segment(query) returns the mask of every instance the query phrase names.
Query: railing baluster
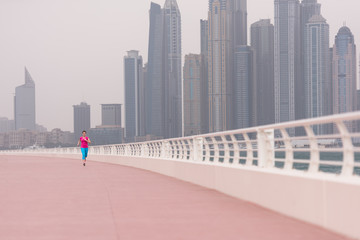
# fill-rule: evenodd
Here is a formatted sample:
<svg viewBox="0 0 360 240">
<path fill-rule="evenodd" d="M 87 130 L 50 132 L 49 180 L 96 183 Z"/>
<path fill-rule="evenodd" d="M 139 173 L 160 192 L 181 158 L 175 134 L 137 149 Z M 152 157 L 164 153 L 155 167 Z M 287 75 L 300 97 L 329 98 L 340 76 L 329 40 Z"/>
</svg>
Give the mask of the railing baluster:
<svg viewBox="0 0 360 240">
<path fill-rule="evenodd" d="M 342 141 L 343 147 L 342 145 L 343 155 L 343 161 L 342 170 L 341 174 L 344 176 L 350 176 L 354 174 L 354 165 L 355 161 L 353 142 L 352 144 L 352 139 L 346 126 L 344 122 L 343 121 L 340 121 L 336 122 L 337 127 L 342 137 Z"/>
<path fill-rule="evenodd" d="M 320 161 L 320 153 L 318 144 L 317 139 L 311 126 L 305 126 L 305 130 L 307 134 L 310 144 L 310 161 L 309 172 L 317 172 L 319 171 Z"/>
</svg>

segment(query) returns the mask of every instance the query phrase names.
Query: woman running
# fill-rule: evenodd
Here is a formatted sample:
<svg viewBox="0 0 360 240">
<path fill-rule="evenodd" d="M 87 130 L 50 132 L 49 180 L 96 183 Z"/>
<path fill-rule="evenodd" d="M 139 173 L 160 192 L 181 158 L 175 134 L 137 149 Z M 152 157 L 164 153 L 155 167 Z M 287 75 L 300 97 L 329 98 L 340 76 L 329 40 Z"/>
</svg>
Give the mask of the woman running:
<svg viewBox="0 0 360 240">
<path fill-rule="evenodd" d="M 81 143 L 81 150 L 82 154 L 83 166 L 87 165 L 86 164 L 86 162 L 88 154 L 88 144 L 92 144 L 91 143 L 90 139 L 86 136 L 87 132 L 84 130 L 82 133 L 82 137 L 80 137 L 80 138 L 77 145 L 79 146 Z"/>
</svg>

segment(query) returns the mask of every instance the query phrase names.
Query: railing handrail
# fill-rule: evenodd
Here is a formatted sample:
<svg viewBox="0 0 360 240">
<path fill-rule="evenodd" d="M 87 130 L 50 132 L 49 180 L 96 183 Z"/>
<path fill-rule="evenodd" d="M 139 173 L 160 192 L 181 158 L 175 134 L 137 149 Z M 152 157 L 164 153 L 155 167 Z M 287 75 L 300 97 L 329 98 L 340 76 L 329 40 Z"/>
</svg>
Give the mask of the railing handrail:
<svg viewBox="0 0 360 240">
<path fill-rule="evenodd" d="M 360 112 L 342 114 L 302 120 L 235 130 L 177 138 L 134 143 L 96 146 L 90 148 L 90 154 L 101 155 L 113 155 L 130 157 L 159 158 L 184 161 L 192 161 L 200 163 L 212 164 L 216 162 L 233 166 L 245 165 L 250 166 L 254 165 L 264 168 L 281 168 L 285 170 L 301 169 L 306 172 L 331 171 L 342 175 L 353 176 L 360 173 L 360 163 L 355 160 L 356 153 L 360 155 L 360 148 L 354 146 L 354 138 L 360 139 L 360 134 L 348 130 L 358 128 L 353 121 L 360 121 Z M 66 153 L 80 153 L 78 148 L 60 148 L 54 149 L 22 150 L 23 152 Z M 324 125 L 331 124 L 337 130 L 322 135 L 318 134 Z M 302 147 L 294 146 L 294 142 L 299 139 L 309 143 Z M 294 137 L 295 128 L 302 128 L 304 136 Z M 323 139 L 330 139 L 334 146 L 325 145 Z M 289 129 L 293 129 L 292 133 Z"/>
</svg>

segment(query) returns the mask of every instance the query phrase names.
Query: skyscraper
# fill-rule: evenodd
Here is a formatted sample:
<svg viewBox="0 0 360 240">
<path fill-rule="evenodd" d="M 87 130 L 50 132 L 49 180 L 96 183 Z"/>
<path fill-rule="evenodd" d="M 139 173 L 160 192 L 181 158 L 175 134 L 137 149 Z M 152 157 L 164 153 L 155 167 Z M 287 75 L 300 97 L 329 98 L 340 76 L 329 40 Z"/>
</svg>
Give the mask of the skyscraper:
<svg viewBox="0 0 360 240">
<path fill-rule="evenodd" d="M 78 139 L 81 135 L 82 131 L 88 131 L 90 128 L 90 106 L 87 104 L 83 102 L 79 105 L 75 105 L 73 106 L 74 112 L 74 130 L 75 138 Z"/>
<path fill-rule="evenodd" d="M 208 33 L 209 29 L 207 20 L 202 20 L 200 21 L 201 37 L 200 35 L 201 43 L 201 97 L 201 116 L 202 128 L 201 133 L 208 133 L 209 131 L 209 95 L 208 72 L 208 52 L 209 54 L 208 47 L 209 49 Z"/>
<path fill-rule="evenodd" d="M 201 106 L 201 88 L 202 90 L 201 81 L 201 55 L 190 54 L 185 56 L 184 73 L 184 135 L 189 136 L 193 135 L 200 134 L 202 130 L 202 124 L 201 113 L 202 115 Z"/>
<path fill-rule="evenodd" d="M 209 0 L 209 9 L 208 24 L 209 30 L 208 39 L 209 43 L 208 54 L 208 73 L 209 95 L 209 132 L 215 132 L 232 129 L 233 111 L 232 97 L 233 85 L 233 42 L 233 15 L 232 10 L 233 4 L 233 0 Z"/>
<path fill-rule="evenodd" d="M 357 107 L 357 74 L 356 51 L 356 47 L 354 39 L 354 36 L 351 31 L 348 27 L 344 26 L 339 31 L 335 39 L 335 43 L 333 49 L 333 60 L 332 64 L 333 74 L 333 106 L 334 114 L 356 111 Z"/>
<path fill-rule="evenodd" d="M 233 88 L 234 92 L 233 94 L 234 98 L 234 110 L 233 108 L 234 116 L 234 128 L 237 129 L 248 128 L 255 125 L 256 123 L 257 114 L 255 110 L 256 108 L 256 83 L 253 77 L 253 50 L 248 46 L 240 46 L 235 49 L 234 57 L 235 61 L 235 79 Z"/>
<path fill-rule="evenodd" d="M 140 98 L 139 98 L 141 103 L 140 106 L 140 129 L 139 136 L 146 136 L 146 112 L 147 88 L 148 64 L 146 64 L 148 63 L 144 64 L 142 71 L 142 77 L 140 80 Z"/>
<path fill-rule="evenodd" d="M 142 82 L 143 78 L 143 72 L 142 74 L 143 67 L 143 63 L 141 55 L 140 57 L 138 51 L 129 51 L 127 56 L 124 57 L 124 65 L 125 99 L 125 128 L 126 136 L 125 136 L 128 141 L 133 141 L 136 136 L 140 136 L 141 122 L 141 118 L 144 112 L 141 112 L 142 106 L 140 106 L 146 103 L 142 101 L 144 96 L 141 96 L 142 89 L 140 88 L 144 87 Z"/>
<path fill-rule="evenodd" d="M 178 137 L 182 135 L 182 76 L 181 49 L 181 15 L 176 0 L 166 0 L 163 10 L 159 4 L 151 3 L 150 16 L 149 45 L 147 84 L 147 91 L 146 128 L 147 134 L 167 138 Z"/>
<path fill-rule="evenodd" d="M 329 38 L 329 26 L 321 15 L 313 15 L 306 25 L 305 30 L 305 70 L 304 74 L 305 78 L 305 100 L 306 118 L 315 118 L 331 114 L 330 113 L 327 105 L 331 99 L 328 94 L 331 90 L 330 73 Z M 324 133 L 325 130 L 315 125 L 314 129 L 316 133 L 320 134 Z"/>
<path fill-rule="evenodd" d="M 303 94 L 303 82 L 301 72 L 301 65 L 300 16 L 300 5 L 298 0 L 275 0 L 275 51 L 274 49 L 275 61 L 274 69 L 275 75 L 275 120 L 277 123 L 296 120 L 295 109 L 301 109 L 302 101 L 295 102 L 296 96 Z M 295 83 L 301 83 L 298 85 Z"/>
<path fill-rule="evenodd" d="M 256 125 L 264 125 L 271 124 L 275 122 L 274 90 L 274 25 L 270 23 L 270 19 L 263 19 L 251 25 L 251 46 L 254 51 L 254 56 L 255 60 L 254 65 L 255 71 L 254 76 L 256 80 L 256 100 L 257 106 L 256 110 L 257 114 L 257 121 Z"/>
<path fill-rule="evenodd" d="M 116 126 L 121 127 L 121 104 L 102 104 L 102 126 Z"/>
<path fill-rule="evenodd" d="M 233 25 L 232 23 L 233 31 L 233 36 L 234 38 L 233 43 L 235 47 L 240 46 L 247 45 L 247 0 L 231 0 L 233 5 L 232 9 L 233 13 Z"/>
<path fill-rule="evenodd" d="M 146 105 L 147 103 L 146 112 L 146 127 L 147 135 L 151 135 L 159 137 L 165 137 L 165 84 L 164 67 L 165 63 L 164 56 L 165 52 L 163 47 L 164 41 L 164 21 L 163 12 L 160 5 L 151 2 L 150 15 L 149 44 L 148 49 L 148 73 L 146 98 L 147 96 Z"/>
<path fill-rule="evenodd" d="M 166 130 L 165 137 L 169 138 L 180 137 L 182 136 L 182 113 L 183 109 L 182 100 L 182 61 L 181 28 L 181 14 L 176 0 L 166 0 L 163 11 L 164 11 L 164 17 L 165 37 L 164 41 L 165 53 L 165 65 L 167 63 L 165 75 L 165 84 L 166 88 L 165 92 L 166 96 L 165 104 L 166 108 L 165 110 L 166 120 L 165 118 Z"/>
<path fill-rule="evenodd" d="M 309 116 L 306 111 L 306 101 L 307 103 L 305 86 L 306 84 L 306 78 L 305 73 L 307 70 L 306 46 L 308 40 L 306 36 L 306 27 L 309 21 L 313 16 L 317 16 L 321 15 L 321 4 L 317 3 L 317 0 L 302 0 L 300 7 L 300 31 L 301 49 L 300 54 L 301 52 L 301 72 L 300 70 L 301 78 L 295 83 L 296 93 L 295 95 L 296 97 L 295 101 L 296 107 L 295 119 L 299 119 L 308 118 Z"/>
<path fill-rule="evenodd" d="M 321 4 L 318 3 L 317 0 L 302 0 L 300 7 L 300 23 L 301 33 L 304 38 L 305 34 L 305 29 L 306 25 L 310 19 L 311 18 L 315 15 L 321 15 Z M 305 44 L 305 39 L 304 40 L 304 44 Z M 305 48 L 305 45 L 302 46 Z"/>
<path fill-rule="evenodd" d="M 35 101 L 35 83 L 26 67 L 25 70 L 25 84 L 18 87 L 16 87 L 14 101 L 14 106 L 15 128 L 16 130 L 23 129 L 32 130 L 36 130 L 36 124 Z"/>
</svg>

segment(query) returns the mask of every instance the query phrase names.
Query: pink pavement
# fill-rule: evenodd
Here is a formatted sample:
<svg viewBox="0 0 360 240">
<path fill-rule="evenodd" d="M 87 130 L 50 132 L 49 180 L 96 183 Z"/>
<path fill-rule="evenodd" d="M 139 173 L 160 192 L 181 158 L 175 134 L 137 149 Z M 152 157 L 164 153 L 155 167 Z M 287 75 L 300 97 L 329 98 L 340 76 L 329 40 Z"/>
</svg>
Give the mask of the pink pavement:
<svg viewBox="0 0 360 240">
<path fill-rule="evenodd" d="M 0 240 L 7 240 L 193 240 L 306 240 L 342 240 L 346 238 L 322 229 L 281 215 L 246 202 L 232 198 L 217 192 L 154 173 L 116 165 L 88 162 L 86 167 L 83 167 L 79 155 L 79 160 L 53 158 L 31 157 L 0 156 Z"/>
</svg>

